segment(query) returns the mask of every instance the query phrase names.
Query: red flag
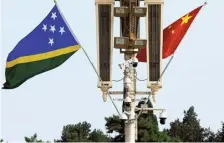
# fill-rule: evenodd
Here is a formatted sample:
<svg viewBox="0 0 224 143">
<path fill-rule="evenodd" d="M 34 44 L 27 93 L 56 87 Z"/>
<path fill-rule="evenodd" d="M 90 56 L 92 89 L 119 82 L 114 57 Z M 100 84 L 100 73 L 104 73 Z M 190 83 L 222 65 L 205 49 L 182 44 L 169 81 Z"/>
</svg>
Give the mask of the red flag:
<svg viewBox="0 0 224 143">
<path fill-rule="evenodd" d="M 195 9 L 189 13 L 179 19 L 167 27 L 163 30 L 163 59 L 167 58 L 168 57 L 174 53 L 180 43 L 187 31 L 190 26 L 200 10 L 204 5 L 201 6 Z M 137 55 L 137 57 L 140 62 L 147 62 L 146 53 L 146 48 L 143 48 Z"/>
</svg>

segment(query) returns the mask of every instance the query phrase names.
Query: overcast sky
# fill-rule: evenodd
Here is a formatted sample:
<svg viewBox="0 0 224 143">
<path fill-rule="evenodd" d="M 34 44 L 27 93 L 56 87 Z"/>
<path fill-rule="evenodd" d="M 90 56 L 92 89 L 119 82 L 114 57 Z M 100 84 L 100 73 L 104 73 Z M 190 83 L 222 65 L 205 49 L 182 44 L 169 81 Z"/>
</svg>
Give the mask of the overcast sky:
<svg viewBox="0 0 224 143">
<path fill-rule="evenodd" d="M 61 66 L 56 69 L 37 76 L 29 80 L 17 89 L 11 90 L 1 90 L 1 137 L 6 141 L 24 141 L 24 136 L 30 136 L 37 132 L 39 139 L 48 140 L 59 139 L 64 125 L 73 124 L 83 121 L 91 122 L 92 128 L 98 128 L 105 131 L 105 122 L 104 117 L 117 113 L 109 99 L 105 104 L 102 100 L 101 91 L 97 87 L 97 76 L 89 63 L 82 50 L 80 50 Z M 163 78 L 163 88 L 159 91 L 155 107 L 160 108 L 166 108 L 168 113 L 168 123 L 164 126 L 160 125 L 161 129 L 165 127 L 169 127 L 169 122 L 177 118 L 183 118 L 183 110 L 186 110 L 193 105 L 201 121 L 201 125 L 205 127 L 210 127 L 215 131 L 221 127 L 221 121 L 224 121 L 223 103 L 224 99 L 223 87 L 224 73 L 223 55 L 224 51 L 223 43 L 224 23 L 223 17 L 224 11 L 223 6 L 224 0 L 207 0 L 208 5 L 201 10 L 176 52 L 175 56 L 169 68 Z M 5 68 L 5 62 L 8 54 L 20 40 L 33 30 L 45 17 L 50 11 L 54 5 L 53 0 L 1 0 L 3 11 L 2 15 L 1 62 L 1 85 L 5 80 L 4 74 Z M 96 65 L 96 38 L 95 9 L 94 0 L 57 0 L 63 14 L 82 45 L 87 51 L 94 64 Z M 192 10 L 203 4 L 206 0 L 165 0 L 164 15 L 164 27 L 165 27 Z M 121 79 L 123 74 L 117 65 L 123 62 L 123 55 L 118 50 L 114 50 L 113 63 L 113 79 Z M 139 79 L 146 79 L 146 63 L 140 63 L 137 69 Z M 146 82 L 138 82 L 137 87 L 138 91 L 147 91 Z M 115 18 L 114 36 L 119 36 L 119 19 Z M 145 38 L 144 17 L 141 20 L 141 38 Z M 122 82 L 117 83 L 113 83 L 113 90 L 122 90 Z M 121 111 L 121 102 L 117 101 L 116 103 Z M 166 64 L 168 59 L 165 59 L 164 64 Z"/>
</svg>

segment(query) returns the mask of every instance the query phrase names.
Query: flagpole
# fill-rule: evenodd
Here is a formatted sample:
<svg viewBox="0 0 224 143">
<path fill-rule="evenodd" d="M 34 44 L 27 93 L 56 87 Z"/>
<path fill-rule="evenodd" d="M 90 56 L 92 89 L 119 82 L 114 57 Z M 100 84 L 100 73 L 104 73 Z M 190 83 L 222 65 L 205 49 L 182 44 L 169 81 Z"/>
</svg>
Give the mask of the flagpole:
<svg viewBox="0 0 224 143">
<path fill-rule="evenodd" d="M 162 77 L 169 66 L 174 57 L 174 53 L 171 58 L 169 60 L 167 64 L 161 74 L 158 80 L 157 81 L 157 85 L 159 81 Z"/>
<path fill-rule="evenodd" d="M 174 53 L 173 53 L 171 58 L 169 60 L 167 64 L 163 70 L 159 78 L 156 83 L 157 86 L 159 81 L 160 80 L 166 71 L 172 61 L 174 57 Z M 156 101 L 155 98 L 155 94 L 152 94 L 153 101 L 155 102 Z"/>
</svg>

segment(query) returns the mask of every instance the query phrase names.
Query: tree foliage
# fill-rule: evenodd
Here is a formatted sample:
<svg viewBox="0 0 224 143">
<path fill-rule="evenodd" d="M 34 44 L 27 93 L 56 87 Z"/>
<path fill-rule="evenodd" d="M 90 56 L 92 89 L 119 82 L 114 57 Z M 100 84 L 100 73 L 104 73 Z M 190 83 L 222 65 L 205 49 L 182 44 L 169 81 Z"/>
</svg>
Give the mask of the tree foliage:
<svg viewBox="0 0 224 143">
<path fill-rule="evenodd" d="M 179 121 L 179 119 L 174 120 L 176 121 L 170 123 L 170 129 L 168 131 L 168 135 L 175 138 L 181 138 L 179 137 L 183 136 L 184 131 L 182 127 L 182 122 Z"/>
<path fill-rule="evenodd" d="M 215 141 L 218 142 L 224 142 L 224 122 L 222 122 L 222 128 L 217 132 Z"/>
<path fill-rule="evenodd" d="M 108 136 L 104 134 L 101 130 L 95 129 L 91 132 L 91 124 L 84 121 L 84 122 L 73 125 L 74 124 L 70 124 L 63 127 L 61 138 L 60 140 L 53 140 L 56 142 L 100 142 L 104 141 L 103 142 L 109 141 L 109 140 Z"/>
<path fill-rule="evenodd" d="M 204 136 L 203 134 L 204 138 L 203 141 L 206 142 L 215 142 L 216 140 L 216 135 L 213 131 L 212 132 L 210 128 L 205 128 L 204 130 L 204 134 L 203 132 Z"/>
<path fill-rule="evenodd" d="M 91 125 L 90 124 L 86 122 L 81 122 L 83 123 L 79 123 L 75 125 L 71 124 L 64 126 L 62 132 L 61 141 L 64 142 L 87 142 L 88 140 L 88 136 L 91 130 L 90 129 Z"/>
<path fill-rule="evenodd" d="M 120 120 L 119 117 L 119 116 L 114 115 L 111 117 L 105 117 L 106 122 L 105 126 L 106 126 L 107 133 L 118 133 L 118 135 L 113 138 L 112 139 L 113 142 L 124 142 L 124 121 Z"/>
<path fill-rule="evenodd" d="M 168 131 L 169 136 L 177 138 L 180 138 L 182 141 L 187 142 L 191 142 L 195 141 L 198 142 L 202 142 L 203 140 L 203 133 L 204 129 L 200 126 L 200 120 L 197 119 L 197 115 L 194 110 L 194 107 L 192 106 L 186 111 L 184 111 L 184 117 L 182 122 L 178 119 L 173 122 L 170 123 L 170 129 Z"/>
<path fill-rule="evenodd" d="M 98 129 L 94 129 L 89 135 L 88 140 L 92 142 L 109 142 L 110 141 L 107 135 L 105 135 L 102 131 Z"/>
<path fill-rule="evenodd" d="M 33 136 L 29 137 L 24 137 L 25 141 L 28 142 L 44 142 L 42 140 L 38 140 L 37 138 L 37 134 L 35 133 Z"/>
<path fill-rule="evenodd" d="M 170 123 L 170 129 L 168 129 L 168 135 L 175 138 L 179 138 L 181 140 L 185 142 L 201 142 L 205 141 L 206 142 L 210 142 L 215 141 L 215 133 L 210 130 L 210 128 L 205 128 L 201 127 L 200 122 L 200 120 L 196 117 L 198 116 L 196 112 L 195 111 L 193 106 L 192 106 L 186 111 L 184 111 L 184 115 L 182 123 L 179 119 L 177 119 Z"/>
</svg>

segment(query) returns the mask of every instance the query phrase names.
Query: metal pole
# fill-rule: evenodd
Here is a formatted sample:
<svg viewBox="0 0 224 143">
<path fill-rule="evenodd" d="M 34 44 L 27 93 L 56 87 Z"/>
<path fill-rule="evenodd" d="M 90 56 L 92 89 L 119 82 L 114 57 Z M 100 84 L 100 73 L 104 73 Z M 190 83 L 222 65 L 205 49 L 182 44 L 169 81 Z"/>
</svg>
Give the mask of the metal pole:
<svg viewBox="0 0 224 143">
<path fill-rule="evenodd" d="M 135 103 L 136 85 L 135 68 L 131 65 L 127 66 L 129 67 L 125 67 L 124 75 L 124 79 L 126 78 L 130 78 L 131 80 L 131 85 L 129 89 L 128 90 L 124 88 L 124 101 L 127 96 L 131 99 L 131 103 L 130 103 L 127 108 L 127 105 L 123 106 L 125 111 L 128 112 L 128 120 L 125 121 L 124 129 L 125 141 L 125 142 L 129 142 L 134 143 L 136 139 L 136 122 L 135 107 L 136 107 Z M 121 0 L 121 6 L 125 6 L 129 7 L 129 11 L 130 11 L 128 18 L 125 18 L 121 19 L 123 26 L 121 26 L 121 35 L 125 37 L 129 37 L 130 42 L 131 42 L 137 38 L 139 33 L 136 31 L 136 27 L 137 19 L 139 20 L 139 18 L 137 18 L 131 13 L 132 9 L 134 6 L 138 6 L 139 2 L 139 0 Z M 126 49 L 124 56 L 125 61 L 129 60 L 130 59 L 135 58 L 135 53 L 132 47 L 131 48 L 129 44 L 129 49 Z"/>
<path fill-rule="evenodd" d="M 131 66 L 127 68 L 126 69 L 124 72 L 124 77 L 129 77 L 131 80 L 131 88 L 128 90 L 123 92 L 125 93 L 124 97 L 128 96 L 130 97 L 132 101 L 130 105 L 130 111 L 129 109 L 130 114 L 128 119 L 125 123 L 125 127 L 124 131 L 125 137 L 125 142 L 129 142 L 134 143 L 136 138 L 136 123 L 135 106 L 136 108 L 135 101 L 136 84 L 135 72 L 135 68 Z M 126 60 L 133 57 L 134 55 L 134 54 L 132 55 L 125 55 L 125 60 Z"/>
</svg>

